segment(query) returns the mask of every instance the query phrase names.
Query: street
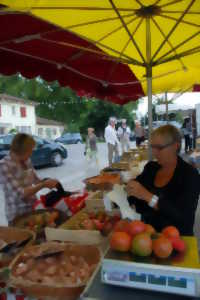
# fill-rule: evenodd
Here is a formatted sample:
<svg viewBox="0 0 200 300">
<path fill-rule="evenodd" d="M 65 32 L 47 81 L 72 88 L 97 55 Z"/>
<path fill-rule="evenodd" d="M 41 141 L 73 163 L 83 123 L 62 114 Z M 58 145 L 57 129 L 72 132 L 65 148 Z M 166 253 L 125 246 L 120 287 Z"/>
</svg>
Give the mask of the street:
<svg viewBox="0 0 200 300">
<path fill-rule="evenodd" d="M 49 177 L 58 179 L 62 184 L 65 189 L 71 191 L 79 190 L 84 188 L 83 179 L 92 176 L 97 175 L 101 169 L 108 165 L 107 156 L 107 147 L 105 143 L 98 143 L 98 169 L 95 164 L 88 164 L 84 155 L 85 144 L 66 145 L 68 153 L 68 158 L 64 161 L 62 165 L 58 167 L 44 167 L 36 170 L 39 177 L 44 178 Z M 4 197 L 2 189 L 0 187 L 0 225 L 4 225 L 7 224 L 4 211 Z M 47 189 L 43 189 L 38 193 L 38 197 L 41 194 L 45 194 L 50 191 Z M 131 143 L 131 147 L 135 146 L 135 142 Z"/>
<path fill-rule="evenodd" d="M 87 177 L 91 176 L 96 175 L 91 173 L 98 173 L 97 168 L 93 167 L 93 165 L 89 166 L 84 155 L 85 144 L 77 144 L 73 145 L 65 145 L 68 152 L 68 158 L 64 160 L 63 164 L 58 167 L 49 167 L 37 169 L 37 174 L 42 178 L 49 177 L 58 179 L 63 185 L 65 189 L 70 191 L 78 189 L 83 187 L 82 180 Z M 98 154 L 99 170 L 105 167 L 107 163 L 107 148 L 105 143 L 98 143 Z"/>
</svg>

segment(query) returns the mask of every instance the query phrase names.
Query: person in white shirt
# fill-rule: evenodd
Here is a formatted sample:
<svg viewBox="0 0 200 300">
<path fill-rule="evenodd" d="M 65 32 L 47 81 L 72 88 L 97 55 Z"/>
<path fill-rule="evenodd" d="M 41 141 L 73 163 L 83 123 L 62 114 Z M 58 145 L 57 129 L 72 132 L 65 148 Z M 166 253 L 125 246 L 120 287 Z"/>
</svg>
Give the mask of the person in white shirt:
<svg viewBox="0 0 200 300">
<path fill-rule="evenodd" d="M 126 119 L 122 119 L 122 123 L 120 127 L 119 127 L 117 132 L 120 140 L 122 152 L 122 154 L 126 151 L 128 151 L 130 147 L 130 139 L 129 141 L 131 130 L 130 132 L 130 128 L 127 126 L 126 121 Z"/>
<path fill-rule="evenodd" d="M 113 161 L 113 154 L 115 154 L 115 160 L 118 156 L 119 158 L 119 153 L 118 149 L 119 141 L 117 137 L 117 134 L 115 128 L 116 119 L 113 117 L 112 116 L 109 120 L 108 126 L 105 129 L 105 135 L 104 133 L 105 140 L 108 146 L 108 157 L 109 165 L 111 165 Z"/>
</svg>

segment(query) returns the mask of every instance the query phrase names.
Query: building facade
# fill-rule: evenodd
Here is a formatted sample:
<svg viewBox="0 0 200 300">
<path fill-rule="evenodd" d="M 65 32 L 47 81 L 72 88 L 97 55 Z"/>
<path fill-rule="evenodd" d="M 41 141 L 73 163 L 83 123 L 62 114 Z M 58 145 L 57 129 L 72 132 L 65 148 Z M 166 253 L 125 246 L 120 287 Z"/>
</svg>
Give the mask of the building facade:
<svg viewBox="0 0 200 300">
<path fill-rule="evenodd" d="M 30 133 L 31 134 L 35 134 L 36 122 L 35 108 L 36 104 L 35 102 L 31 101 L 27 103 L 25 100 L 12 96 L 4 94 L 0 94 L 0 134 L 6 134 L 10 132 L 10 130 L 15 129 L 20 132 Z"/>
<path fill-rule="evenodd" d="M 60 137 L 64 130 L 64 125 L 61 123 L 56 121 L 43 118 L 37 117 L 36 122 L 36 135 L 41 136 L 39 137 L 46 138 L 55 139 L 58 137 Z"/>
<path fill-rule="evenodd" d="M 54 139 L 61 136 L 64 129 L 64 125 L 62 123 L 52 120 L 36 117 L 35 106 L 36 108 L 37 103 L 32 101 L 27 101 L 23 99 L 16 97 L 4 94 L 0 94 L 0 134 L 6 134 L 14 130 L 18 132 L 22 132 L 30 134 L 37 135 L 43 138 L 47 138 Z"/>
</svg>

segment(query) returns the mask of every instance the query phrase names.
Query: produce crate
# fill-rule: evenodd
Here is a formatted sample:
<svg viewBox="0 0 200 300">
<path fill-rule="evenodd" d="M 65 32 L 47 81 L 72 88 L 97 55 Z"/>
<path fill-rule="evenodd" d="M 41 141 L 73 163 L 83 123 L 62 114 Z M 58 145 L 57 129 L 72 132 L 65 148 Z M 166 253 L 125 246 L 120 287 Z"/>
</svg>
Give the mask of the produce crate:
<svg viewBox="0 0 200 300">
<path fill-rule="evenodd" d="M 100 175 L 88 178 L 84 181 L 88 190 L 95 191 L 100 190 L 107 191 L 112 190 L 113 185 L 116 184 L 120 184 L 120 174 L 114 174 L 106 173 L 104 174 L 100 174 Z"/>
<path fill-rule="evenodd" d="M 62 258 L 65 263 L 67 258 L 76 258 L 82 257 L 90 268 L 91 269 L 90 276 L 92 271 L 95 269 L 101 258 L 101 254 L 98 248 L 94 246 L 84 245 L 79 245 L 56 242 L 49 242 L 37 245 L 25 249 L 25 251 L 15 258 L 11 265 L 10 286 L 21 290 L 23 294 L 27 295 L 29 297 L 34 297 L 38 299 L 74 300 L 78 298 L 88 281 L 88 275 L 81 280 L 75 280 L 73 284 L 68 282 L 62 277 L 60 272 L 63 267 Z M 38 255 L 48 253 L 49 251 L 56 252 L 62 251 L 60 254 L 53 256 L 54 255 L 48 257 L 54 260 L 54 265 L 56 269 L 55 273 L 47 277 L 53 282 L 50 284 L 45 277 L 46 267 L 39 272 L 40 281 L 33 277 L 27 277 L 27 271 L 19 275 L 17 269 L 21 263 L 25 263 L 32 258 L 34 265 Z M 46 257 L 39 258 L 40 265 L 46 263 L 45 261 Z M 53 276 L 61 279 L 56 282 L 53 280 Z M 77 267 L 74 276 L 78 276 L 78 270 Z M 38 263 L 37 266 L 33 266 L 34 270 L 37 270 Z"/>
<path fill-rule="evenodd" d="M 121 161 L 117 163 L 114 163 L 110 166 L 113 168 L 121 169 L 121 171 L 126 171 L 130 170 L 130 165 L 128 161 Z"/>
<path fill-rule="evenodd" d="M 89 192 L 89 194 L 87 198 L 85 203 L 86 207 L 86 209 L 90 209 L 88 210 L 95 209 L 104 209 L 104 204 L 103 199 L 104 195 L 103 191 L 97 191 L 95 192 Z"/>
</svg>

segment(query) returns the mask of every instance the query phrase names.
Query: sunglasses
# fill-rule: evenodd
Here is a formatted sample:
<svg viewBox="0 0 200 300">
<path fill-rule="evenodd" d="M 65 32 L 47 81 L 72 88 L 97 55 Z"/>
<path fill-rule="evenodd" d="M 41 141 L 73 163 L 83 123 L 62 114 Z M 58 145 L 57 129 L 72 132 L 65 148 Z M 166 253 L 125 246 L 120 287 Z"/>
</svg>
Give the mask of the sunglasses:
<svg viewBox="0 0 200 300">
<path fill-rule="evenodd" d="M 151 144 L 151 148 L 154 149 L 155 149 L 159 151 L 161 151 L 166 148 L 174 144 L 174 142 L 169 143 L 164 145 L 155 144 Z"/>
</svg>

